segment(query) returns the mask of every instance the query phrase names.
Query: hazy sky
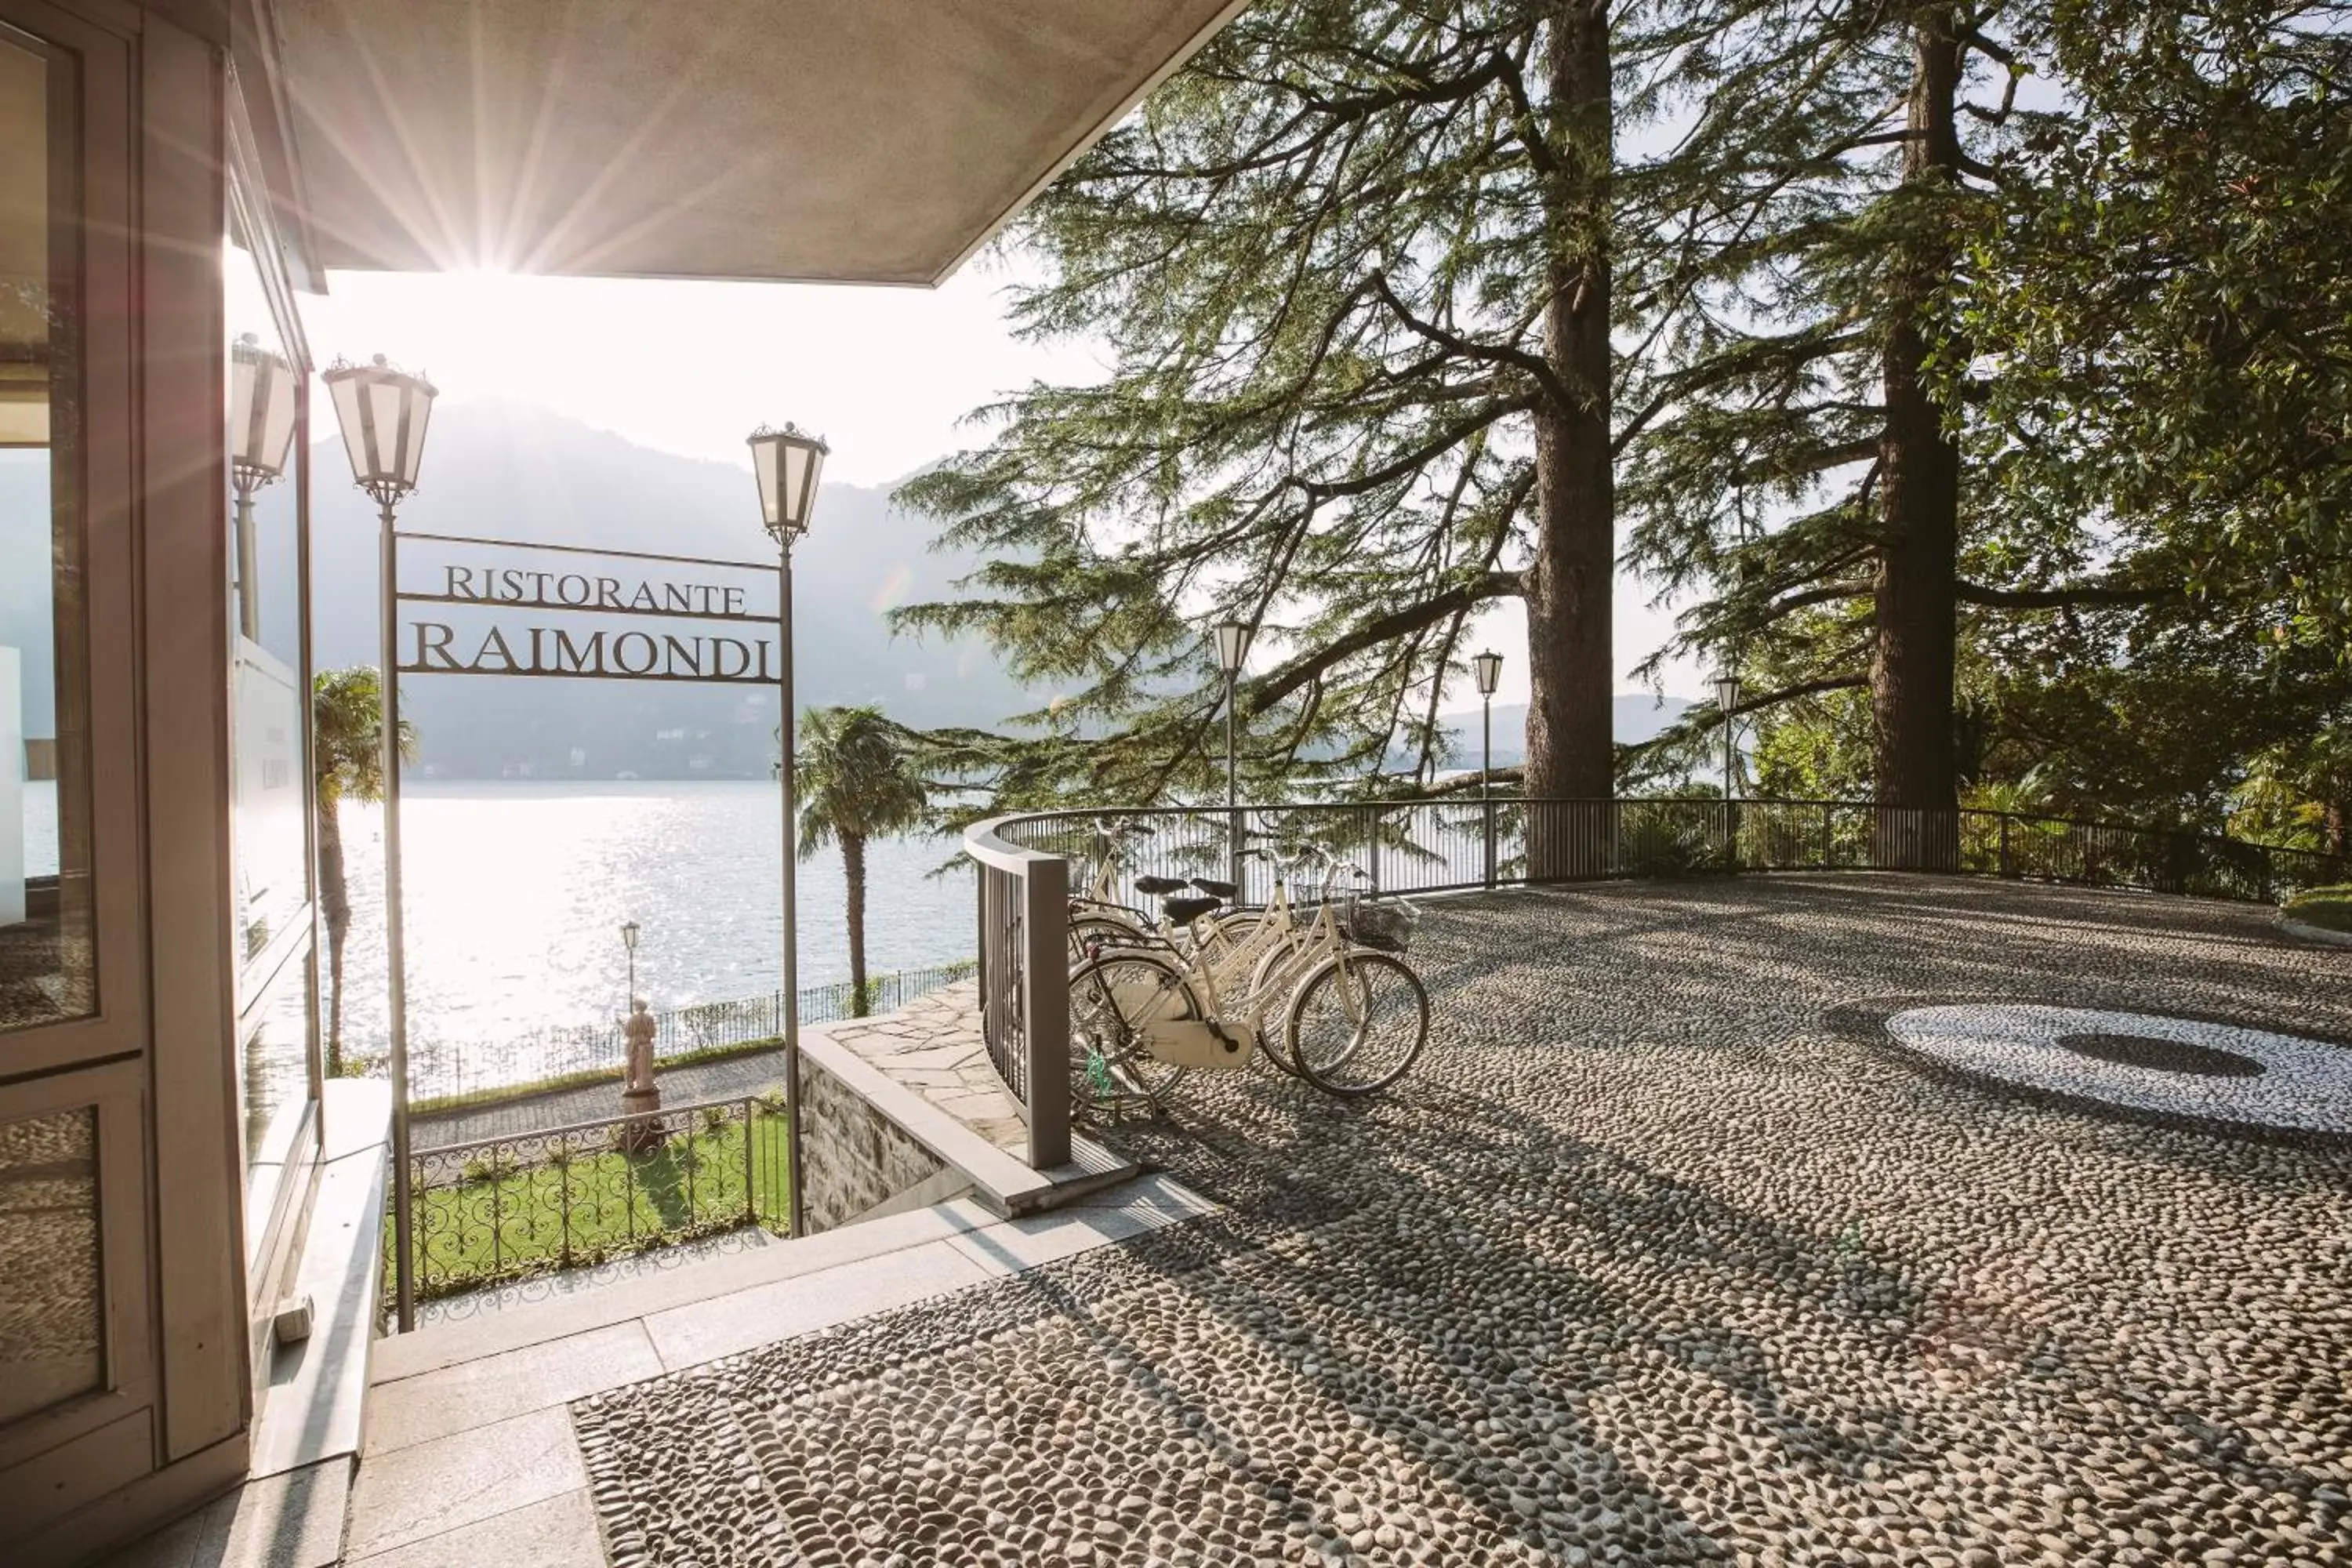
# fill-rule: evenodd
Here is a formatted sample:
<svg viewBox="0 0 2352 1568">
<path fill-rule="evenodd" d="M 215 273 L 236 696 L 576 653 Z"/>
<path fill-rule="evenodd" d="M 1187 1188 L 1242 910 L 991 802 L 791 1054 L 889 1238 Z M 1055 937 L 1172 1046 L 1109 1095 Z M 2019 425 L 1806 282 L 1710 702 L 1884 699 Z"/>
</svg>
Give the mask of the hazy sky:
<svg viewBox="0 0 2352 1568">
<path fill-rule="evenodd" d="M 333 274 L 327 296 L 304 299 L 304 320 L 317 362 L 382 354 L 429 374 L 450 401 L 488 393 L 530 400 L 655 449 L 745 465 L 744 437 L 759 423 L 792 420 L 829 438 L 826 479 L 880 486 L 981 437 L 961 423 L 975 409 L 1034 380 L 1092 380 L 1101 369 L 1087 345 L 1032 346 L 1014 340 L 1005 321 L 1006 268 L 975 262 L 938 290 L 779 284 L 730 284 L 451 275 Z M 1640 585 L 1621 579 L 1615 626 L 1621 690 L 1637 690 L 1625 673 L 1669 633 L 1669 619 L 1647 609 Z M 1524 619 L 1516 601 L 1496 605 L 1479 630 L 1507 657 L 1499 702 L 1525 701 Z M 1670 674 L 1670 693 L 1698 696 L 1703 671 Z M 1446 707 L 1473 708 L 1476 696 L 1465 679 Z"/>
</svg>

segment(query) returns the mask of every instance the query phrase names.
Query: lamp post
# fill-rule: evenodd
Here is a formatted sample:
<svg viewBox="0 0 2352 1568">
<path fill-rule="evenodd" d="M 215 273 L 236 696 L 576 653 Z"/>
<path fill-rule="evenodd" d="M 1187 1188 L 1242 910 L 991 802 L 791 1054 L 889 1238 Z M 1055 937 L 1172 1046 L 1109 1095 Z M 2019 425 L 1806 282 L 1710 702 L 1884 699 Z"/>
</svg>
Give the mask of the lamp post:
<svg viewBox="0 0 2352 1568">
<path fill-rule="evenodd" d="M 1229 878 L 1236 889 L 1235 900 L 1240 902 L 1244 871 L 1244 833 L 1237 795 L 1237 679 L 1247 652 L 1252 629 L 1245 623 L 1227 618 L 1214 627 L 1218 663 L 1224 677 L 1226 721 L 1225 772 L 1228 816 Z"/>
<path fill-rule="evenodd" d="M 654 1040 L 658 1026 L 635 991 L 634 977 L 635 955 L 639 942 L 640 926 L 631 920 L 619 928 L 628 961 L 628 991 L 624 1025 L 625 1068 L 622 1100 L 624 1112 L 631 1118 L 624 1131 L 625 1145 L 632 1152 L 648 1152 L 665 1141 L 656 1113 L 660 1107 L 660 1092 L 654 1077 Z"/>
<path fill-rule="evenodd" d="M 1739 837 L 1738 808 L 1734 803 L 1736 771 L 1736 710 L 1739 702 L 1740 682 L 1737 675 L 1726 670 L 1714 679 L 1715 693 L 1724 727 L 1724 767 L 1722 826 L 1724 837 L 1724 858 L 1727 868 L 1736 868 Z"/>
<path fill-rule="evenodd" d="M 1734 795 L 1735 761 L 1734 714 L 1739 700 L 1741 683 L 1737 675 L 1727 672 L 1717 676 L 1714 681 L 1715 695 L 1724 725 L 1724 798 L 1728 803 Z"/>
<path fill-rule="evenodd" d="M 413 1194 L 411 1188 L 401 868 L 399 721 L 396 605 L 397 586 L 396 505 L 415 491 L 436 388 L 425 378 L 400 371 L 380 354 L 364 367 L 340 361 L 324 372 L 357 486 L 377 501 L 380 512 L 380 764 L 383 775 L 389 1067 L 392 1079 L 396 1317 L 401 1332 L 414 1328 Z"/>
<path fill-rule="evenodd" d="M 283 357 L 261 346 L 255 334 L 246 332 L 232 347 L 230 355 L 229 426 L 231 479 L 236 500 L 234 536 L 239 631 L 246 639 L 258 641 L 257 548 L 253 510 L 254 493 L 282 476 L 295 429 L 298 380 L 292 365 Z"/>
<path fill-rule="evenodd" d="M 796 956 L 796 848 L 793 630 L 793 547 L 807 531 L 827 446 L 822 437 L 807 435 L 788 422 L 780 432 L 762 426 L 749 437 L 764 526 L 779 548 L 779 602 L 782 828 L 782 921 L 781 1021 L 784 1042 L 788 1132 L 789 1235 L 797 1237 L 804 1233 L 802 1169 L 801 1079 L 798 1033 Z"/>
<path fill-rule="evenodd" d="M 1480 797 L 1484 820 L 1485 879 L 1486 886 L 1494 887 L 1496 878 L 1496 818 L 1491 795 L 1491 702 L 1498 683 L 1503 657 L 1490 649 L 1475 655 L 1472 660 L 1476 685 L 1482 698 L 1482 763 Z"/>
</svg>

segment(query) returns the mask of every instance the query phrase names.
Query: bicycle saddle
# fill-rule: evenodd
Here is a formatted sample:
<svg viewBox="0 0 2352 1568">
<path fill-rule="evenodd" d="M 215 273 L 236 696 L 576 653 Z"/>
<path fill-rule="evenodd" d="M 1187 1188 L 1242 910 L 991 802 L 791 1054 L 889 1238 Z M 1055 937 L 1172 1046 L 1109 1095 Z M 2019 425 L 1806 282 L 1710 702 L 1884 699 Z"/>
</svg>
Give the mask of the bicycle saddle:
<svg viewBox="0 0 2352 1568">
<path fill-rule="evenodd" d="M 1163 910 L 1170 919 L 1179 924 L 1185 924 L 1220 907 L 1222 900 L 1214 897 L 1170 897 L 1162 905 Z"/>
<path fill-rule="evenodd" d="M 1196 877 L 1189 884 L 1201 892 L 1221 900 L 1230 900 L 1234 897 L 1238 888 L 1233 882 Z"/>
<path fill-rule="evenodd" d="M 1135 879 L 1135 885 L 1139 891 L 1148 895 L 1158 895 L 1181 892 L 1189 884 L 1182 879 L 1151 875 L 1145 875 Z"/>
</svg>

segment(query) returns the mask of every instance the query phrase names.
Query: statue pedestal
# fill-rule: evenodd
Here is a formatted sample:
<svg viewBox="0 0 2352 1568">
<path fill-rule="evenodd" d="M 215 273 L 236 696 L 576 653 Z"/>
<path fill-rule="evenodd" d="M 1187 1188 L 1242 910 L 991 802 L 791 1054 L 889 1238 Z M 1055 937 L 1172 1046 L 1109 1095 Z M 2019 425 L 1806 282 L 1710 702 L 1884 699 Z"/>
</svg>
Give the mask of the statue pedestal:
<svg viewBox="0 0 2352 1568">
<path fill-rule="evenodd" d="M 657 1113 L 660 1109 L 660 1092 L 657 1087 L 625 1089 L 622 1096 L 624 1114 L 631 1118 L 623 1130 L 622 1140 L 624 1147 L 631 1153 L 645 1153 L 659 1148 L 666 1142 L 666 1132 Z"/>
</svg>

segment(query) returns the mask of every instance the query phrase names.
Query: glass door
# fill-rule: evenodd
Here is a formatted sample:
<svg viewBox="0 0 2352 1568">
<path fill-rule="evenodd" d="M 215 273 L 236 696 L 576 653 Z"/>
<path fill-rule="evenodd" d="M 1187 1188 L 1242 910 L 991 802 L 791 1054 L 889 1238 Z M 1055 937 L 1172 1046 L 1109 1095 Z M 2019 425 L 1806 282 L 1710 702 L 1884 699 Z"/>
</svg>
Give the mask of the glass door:
<svg viewBox="0 0 2352 1568">
<path fill-rule="evenodd" d="M 41 0 L 0 0 L 0 1510 L 56 1511 L 60 1500 L 17 1479 L 73 1458 L 76 1485 L 118 1485 L 153 1464 L 154 1361 L 148 1325 L 147 1005 L 142 967 L 132 582 L 129 43 Z"/>
</svg>

